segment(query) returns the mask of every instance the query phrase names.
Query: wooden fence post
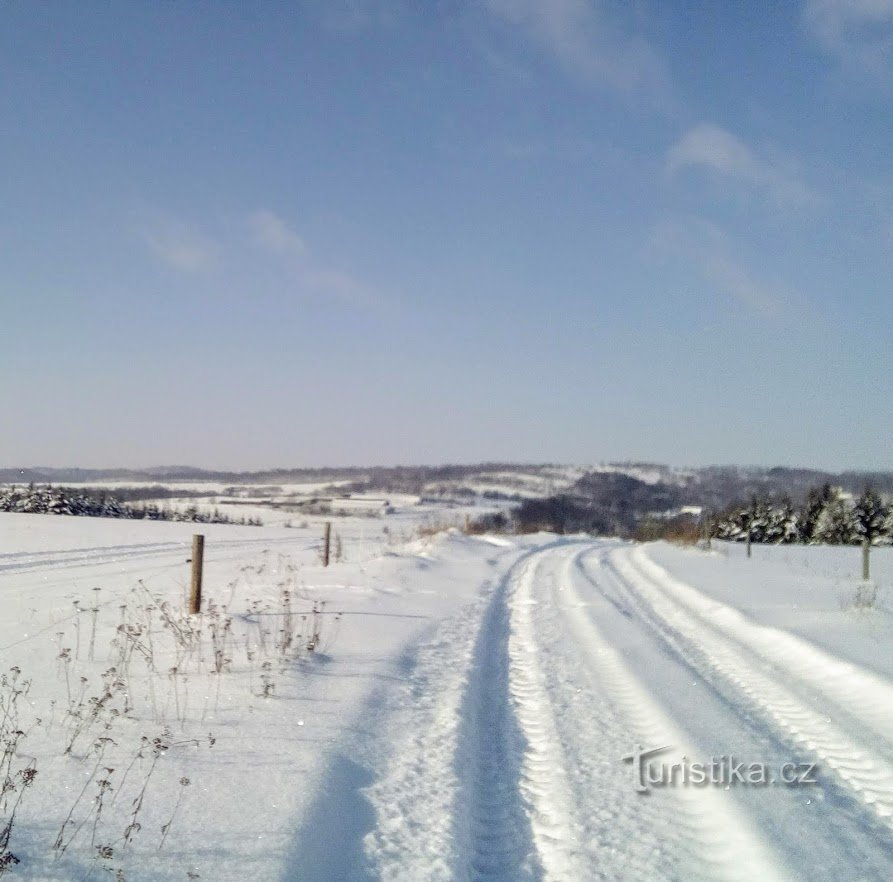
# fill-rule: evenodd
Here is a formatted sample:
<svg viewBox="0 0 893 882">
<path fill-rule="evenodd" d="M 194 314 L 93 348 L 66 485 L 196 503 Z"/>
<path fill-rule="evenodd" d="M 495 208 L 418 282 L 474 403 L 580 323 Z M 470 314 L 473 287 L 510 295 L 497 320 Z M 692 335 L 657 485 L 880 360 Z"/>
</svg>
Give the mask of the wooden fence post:
<svg viewBox="0 0 893 882">
<path fill-rule="evenodd" d="M 325 522 L 323 554 L 323 566 L 328 568 L 330 559 L 331 522 Z"/>
<path fill-rule="evenodd" d="M 862 547 L 862 579 L 867 582 L 870 578 L 870 564 L 869 560 L 870 552 L 870 541 L 867 537 L 863 538 Z"/>
<path fill-rule="evenodd" d="M 196 614 L 200 612 L 202 595 L 203 555 L 204 543 L 204 536 L 200 534 L 193 535 L 192 556 L 192 572 L 191 587 L 189 603 L 189 614 Z"/>
</svg>

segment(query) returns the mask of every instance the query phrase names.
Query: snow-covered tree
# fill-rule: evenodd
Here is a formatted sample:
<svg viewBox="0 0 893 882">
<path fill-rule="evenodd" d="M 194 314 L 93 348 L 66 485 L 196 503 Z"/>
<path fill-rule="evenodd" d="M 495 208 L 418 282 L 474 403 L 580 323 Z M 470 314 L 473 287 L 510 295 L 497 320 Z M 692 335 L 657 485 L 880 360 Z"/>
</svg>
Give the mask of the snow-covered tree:
<svg viewBox="0 0 893 882">
<path fill-rule="evenodd" d="M 885 536 L 885 527 L 890 513 L 880 497 L 872 488 L 866 488 L 854 506 L 853 513 L 856 531 L 861 540 L 867 540 L 872 545 Z"/>
<path fill-rule="evenodd" d="M 830 497 L 818 515 L 812 533 L 811 542 L 818 543 L 839 545 L 844 544 L 852 544 L 859 540 L 855 516 L 852 503 L 844 497 L 838 488 L 832 488 Z"/>
<path fill-rule="evenodd" d="M 764 543 L 779 544 L 797 541 L 798 533 L 798 517 L 790 500 L 786 498 L 776 503 L 764 497 L 753 497 L 749 505 L 736 507 L 717 519 L 712 529 L 712 534 L 718 538 L 734 541 L 747 541 L 749 533 L 753 543 Z"/>
<path fill-rule="evenodd" d="M 809 491 L 799 524 L 799 539 L 805 543 L 810 543 L 814 540 L 817 522 L 823 511 L 833 497 L 833 492 L 830 484 L 825 483 L 821 488 L 814 488 Z"/>
<path fill-rule="evenodd" d="M 199 523 L 233 523 L 232 519 L 216 510 L 212 513 L 201 512 L 194 504 L 181 513 L 167 507 L 160 509 L 154 502 L 142 507 L 134 507 L 121 502 L 114 496 L 102 494 L 97 498 L 82 492 L 73 492 L 64 488 L 36 487 L 32 484 L 28 488 L 18 487 L 0 487 L 0 512 L 12 512 L 116 518 L 189 521 Z M 260 524 L 260 519 L 252 519 L 251 524 Z"/>
</svg>

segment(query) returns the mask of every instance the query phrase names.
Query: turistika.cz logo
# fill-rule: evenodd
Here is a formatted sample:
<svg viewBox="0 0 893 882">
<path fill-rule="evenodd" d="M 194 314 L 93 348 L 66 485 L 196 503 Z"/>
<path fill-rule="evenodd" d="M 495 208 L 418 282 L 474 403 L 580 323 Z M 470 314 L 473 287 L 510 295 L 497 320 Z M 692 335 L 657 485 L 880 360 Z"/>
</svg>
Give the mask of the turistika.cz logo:
<svg viewBox="0 0 893 882">
<path fill-rule="evenodd" d="M 776 765 L 764 762 L 750 762 L 739 760 L 731 755 L 714 756 L 707 762 L 689 760 L 685 755 L 673 762 L 661 762 L 657 756 L 673 748 L 667 746 L 646 749 L 638 744 L 633 752 L 622 757 L 623 761 L 632 764 L 636 792 L 646 793 L 655 788 L 682 786 L 715 786 L 727 788 L 735 786 L 780 786 L 794 787 L 818 784 L 816 762 L 787 762 Z"/>
</svg>

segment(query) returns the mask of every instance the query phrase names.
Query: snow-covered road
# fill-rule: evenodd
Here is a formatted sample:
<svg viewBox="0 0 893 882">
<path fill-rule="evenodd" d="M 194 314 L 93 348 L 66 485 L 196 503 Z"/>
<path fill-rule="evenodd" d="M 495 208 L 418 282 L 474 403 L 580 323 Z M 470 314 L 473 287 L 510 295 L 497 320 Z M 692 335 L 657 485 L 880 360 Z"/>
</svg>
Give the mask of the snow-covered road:
<svg viewBox="0 0 893 882">
<path fill-rule="evenodd" d="M 624 879 L 893 879 L 891 683 L 780 631 L 761 626 L 677 580 L 650 560 L 646 550 L 609 542 L 550 543 L 522 554 L 474 616 L 431 645 L 412 678 L 414 692 L 426 700 L 408 703 L 391 716 L 397 749 L 383 757 L 369 794 L 377 821 L 367 838 L 371 878 L 515 880 Z M 813 768 L 817 783 L 798 786 L 723 784 L 659 786 L 644 794 L 637 791 L 632 764 L 621 760 L 638 748 L 669 747 L 656 758 L 664 765 L 729 757 L 777 772 L 788 761 Z"/>
</svg>

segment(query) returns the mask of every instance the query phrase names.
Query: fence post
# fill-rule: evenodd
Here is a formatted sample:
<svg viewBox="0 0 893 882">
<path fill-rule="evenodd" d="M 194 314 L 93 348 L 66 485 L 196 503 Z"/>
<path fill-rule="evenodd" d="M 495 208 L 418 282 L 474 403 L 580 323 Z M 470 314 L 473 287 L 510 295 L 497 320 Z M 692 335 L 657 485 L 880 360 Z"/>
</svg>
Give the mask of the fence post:
<svg viewBox="0 0 893 882">
<path fill-rule="evenodd" d="M 331 522 L 325 522 L 323 554 L 323 566 L 328 568 L 330 559 Z"/>
<path fill-rule="evenodd" d="M 202 595 L 203 555 L 204 543 L 204 536 L 200 534 L 193 535 L 192 556 L 192 572 L 191 587 L 189 603 L 189 614 L 196 614 L 200 612 Z"/>
<path fill-rule="evenodd" d="M 752 519 L 748 518 L 747 535 L 747 557 L 751 559 L 752 553 Z"/>
<path fill-rule="evenodd" d="M 862 543 L 862 579 L 867 582 L 870 578 L 870 564 L 869 560 L 870 552 L 870 542 L 869 538 L 865 537 Z"/>
</svg>

